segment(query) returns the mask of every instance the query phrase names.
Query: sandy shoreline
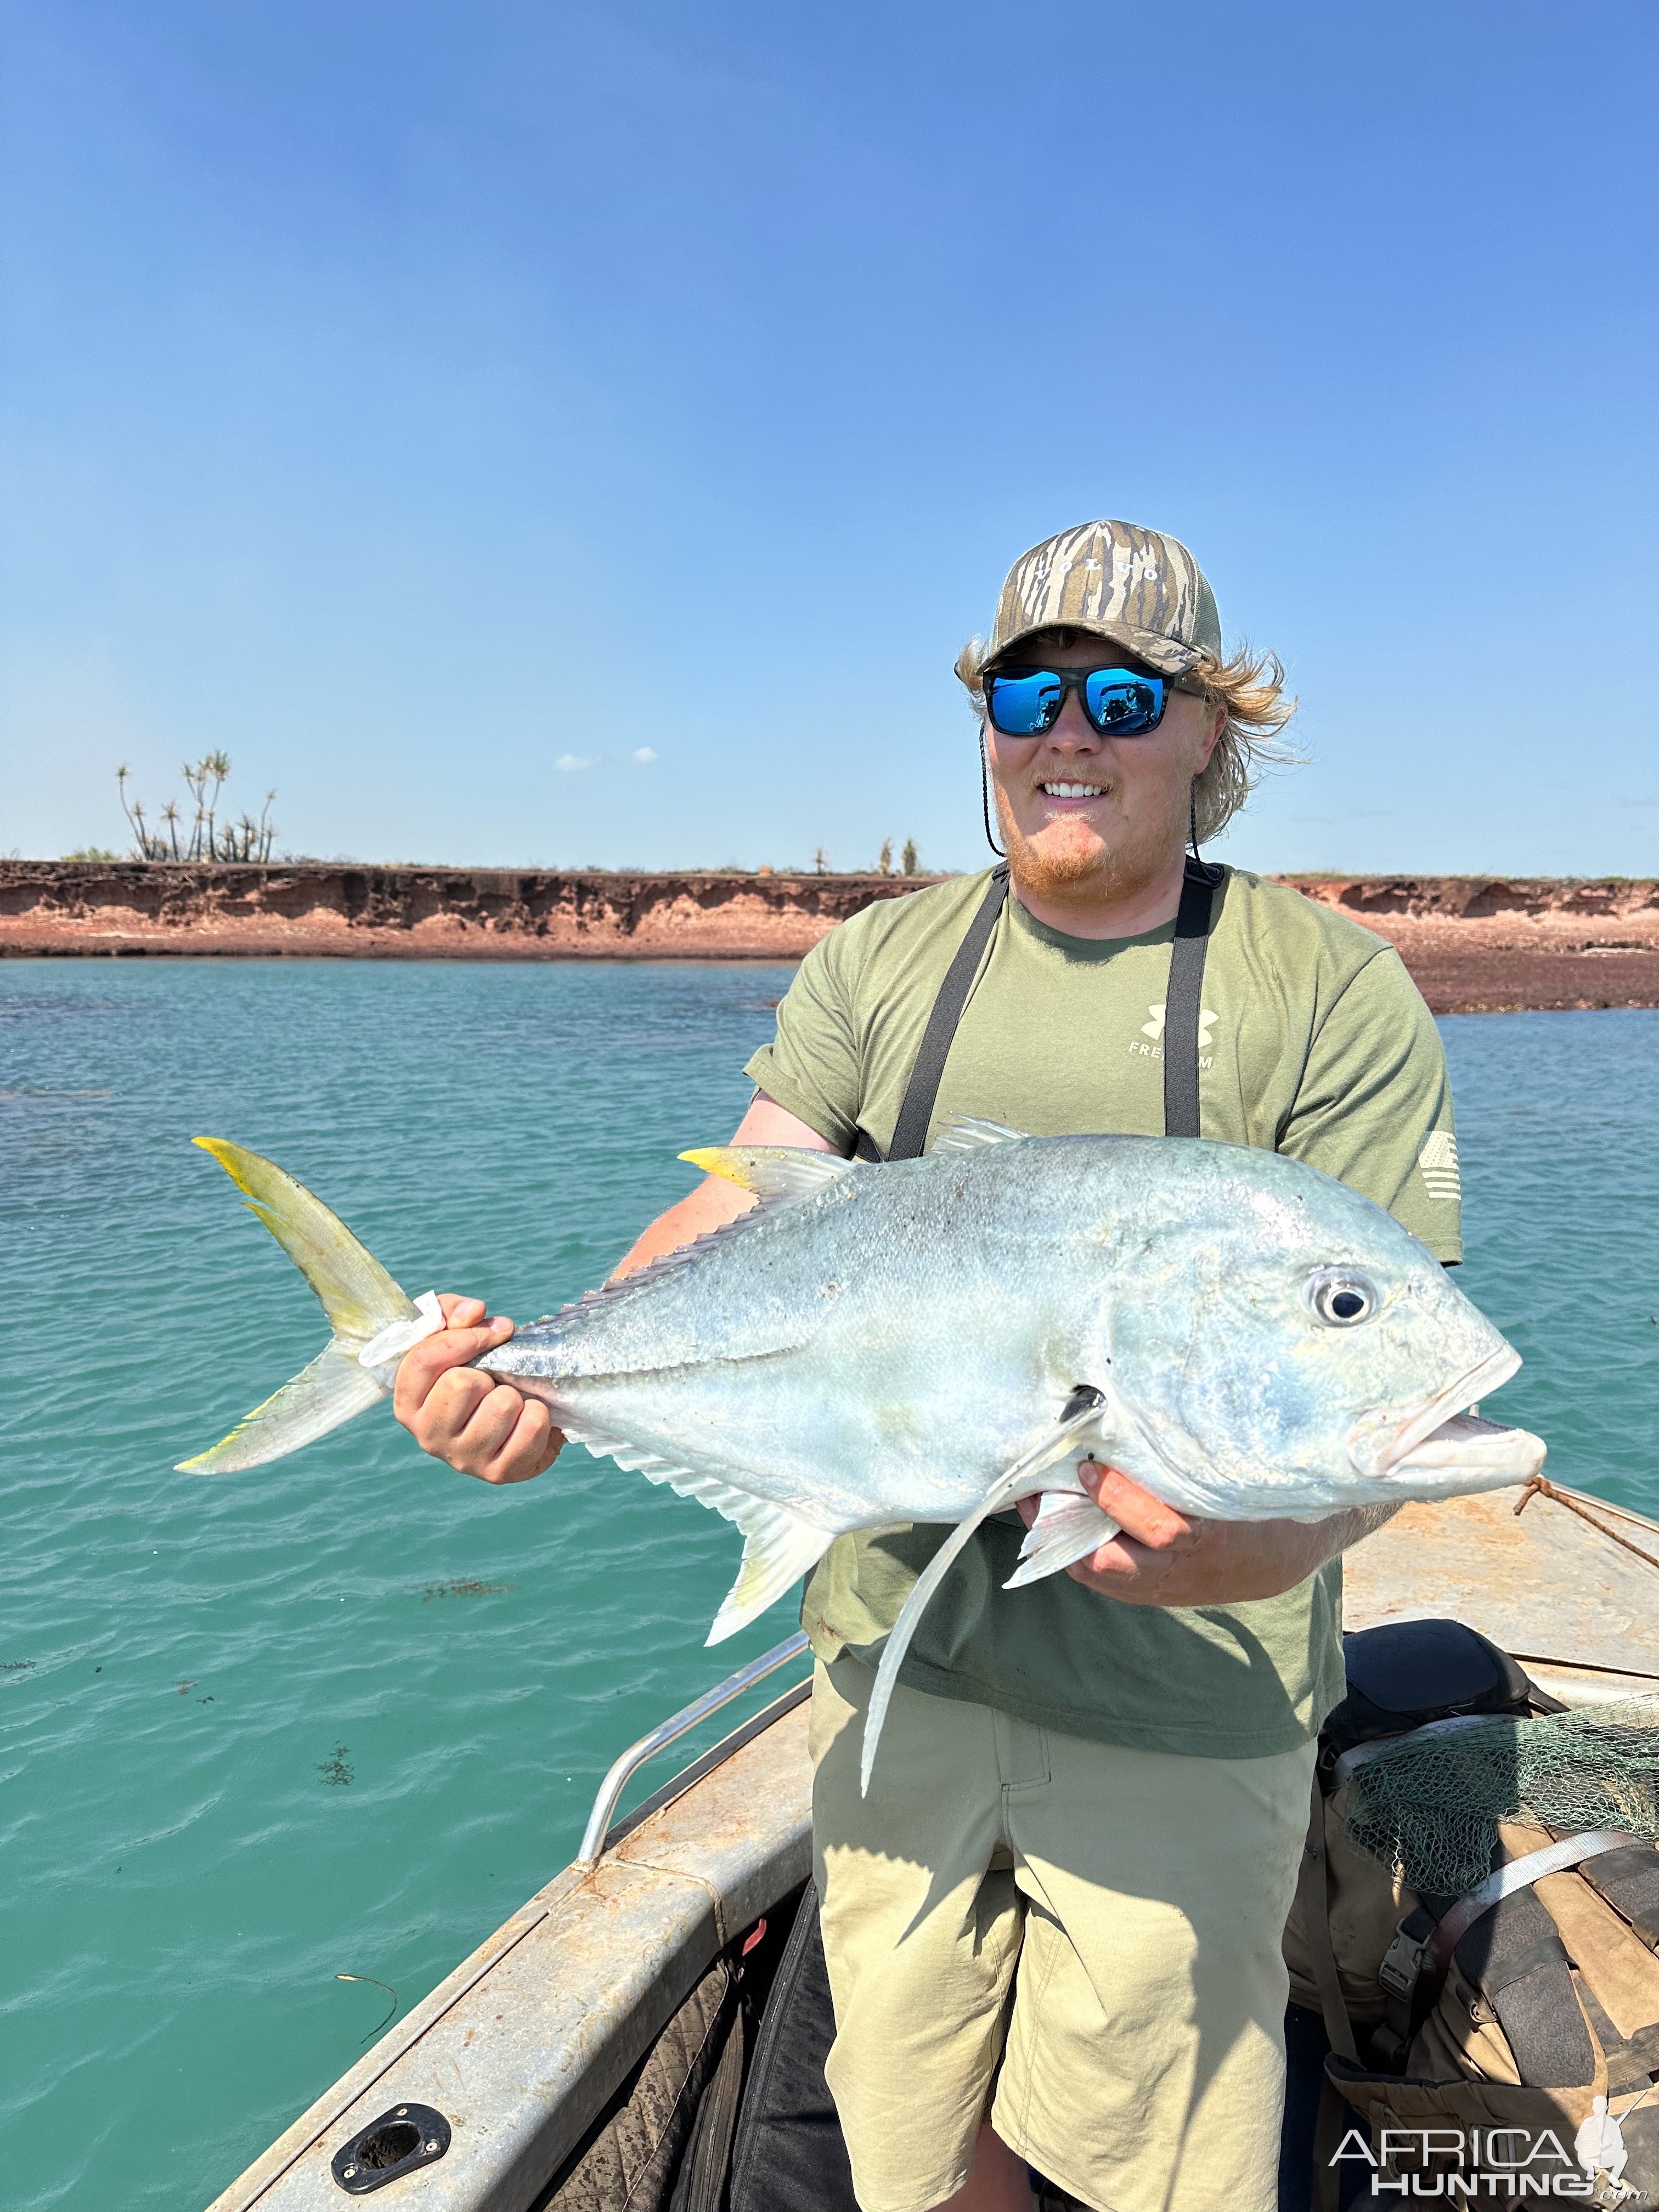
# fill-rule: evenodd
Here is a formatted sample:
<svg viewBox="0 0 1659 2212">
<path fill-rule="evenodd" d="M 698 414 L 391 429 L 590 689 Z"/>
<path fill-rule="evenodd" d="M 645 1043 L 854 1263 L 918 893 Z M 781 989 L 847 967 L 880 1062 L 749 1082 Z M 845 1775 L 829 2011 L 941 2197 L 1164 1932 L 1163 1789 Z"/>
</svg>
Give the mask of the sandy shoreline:
<svg viewBox="0 0 1659 2212">
<path fill-rule="evenodd" d="M 672 874 L 401 867 L 301 863 L 263 866 L 0 861 L 0 957 L 203 956 L 481 959 L 645 959 L 797 960 L 833 926 L 878 898 L 903 896 L 931 878 L 692 871 Z M 1659 1006 L 1659 881 L 1324 876 L 1282 878 L 1395 942 L 1431 1006 L 1437 1013 Z"/>
</svg>

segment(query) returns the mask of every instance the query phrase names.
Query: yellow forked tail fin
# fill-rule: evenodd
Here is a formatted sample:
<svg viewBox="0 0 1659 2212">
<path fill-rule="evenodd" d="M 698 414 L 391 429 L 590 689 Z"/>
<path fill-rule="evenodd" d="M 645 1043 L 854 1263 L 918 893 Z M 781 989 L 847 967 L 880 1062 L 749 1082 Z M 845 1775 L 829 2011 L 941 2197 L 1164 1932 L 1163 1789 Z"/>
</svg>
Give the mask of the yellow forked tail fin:
<svg viewBox="0 0 1659 2212">
<path fill-rule="evenodd" d="M 247 1415 L 227 1437 L 206 1452 L 180 1463 L 180 1471 L 215 1474 L 244 1470 L 270 1462 L 325 1434 L 390 1393 L 389 1376 L 406 1344 L 389 1347 L 387 1363 L 366 1368 L 358 1356 L 395 1323 L 412 1324 L 409 1341 L 431 1320 L 435 1301 L 413 1302 L 343 1224 L 314 1194 L 270 1160 L 229 1141 L 198 1136 L 193 1141 L 214 1157 L 246 1194 L 247 1205 L 298 1267 L 322 1304 L 334 1333 L 328 1346 L 302 1372 Z"/>
</svg>

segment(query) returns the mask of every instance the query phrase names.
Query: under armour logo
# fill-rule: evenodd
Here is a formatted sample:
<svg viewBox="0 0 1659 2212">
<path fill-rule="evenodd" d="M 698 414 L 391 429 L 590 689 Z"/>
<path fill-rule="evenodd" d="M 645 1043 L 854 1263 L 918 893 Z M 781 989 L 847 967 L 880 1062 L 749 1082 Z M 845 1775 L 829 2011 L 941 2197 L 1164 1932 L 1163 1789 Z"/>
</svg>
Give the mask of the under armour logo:
<svg viewBox="0 0 1659 2212">
<path fill-rule="evenodd" d="M 1152 1019 L 1141 1026 L 1142 1033 L 1157 1043 L 1162 1040 L 1165 1020 L 1165 1006 L 1162 1003 L 1149 1004 L 1148 1011 Z M 1218 1017 L 1214 1010 L 1200 1007 L 1198 1042 L 1200 1050 L 1211 1050 L 1213 1042 L 1213 1026 Z"/>
</svg>

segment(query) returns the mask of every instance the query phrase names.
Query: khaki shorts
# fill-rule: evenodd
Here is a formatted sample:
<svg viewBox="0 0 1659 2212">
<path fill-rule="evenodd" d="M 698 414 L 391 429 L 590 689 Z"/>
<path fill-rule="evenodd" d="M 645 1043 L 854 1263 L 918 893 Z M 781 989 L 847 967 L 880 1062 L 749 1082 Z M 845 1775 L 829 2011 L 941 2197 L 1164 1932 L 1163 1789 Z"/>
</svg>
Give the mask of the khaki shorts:
<svg viewBox="0 0 1659 2212">
<path fill-rule="evenodd" d="M 963 2185 L 986 2111 L 1010 2148 L 1096 2212 L 1273 2212 L 1283 2087 L 1286 1975 L 1280 1948 L 1305 1833 L 1314 1747 L 1239 1761 L 1151 1753 L 1060 1735 L 984 1707 L 896 1688 L 864 1801 L 857 1773 L 872 1672 L 846 1656 L 816 1674 L 811 1721 L 816 1871 L 837 2032 L 827 2067 L 863 2212 L 928 2212 Z"/>
</svg>

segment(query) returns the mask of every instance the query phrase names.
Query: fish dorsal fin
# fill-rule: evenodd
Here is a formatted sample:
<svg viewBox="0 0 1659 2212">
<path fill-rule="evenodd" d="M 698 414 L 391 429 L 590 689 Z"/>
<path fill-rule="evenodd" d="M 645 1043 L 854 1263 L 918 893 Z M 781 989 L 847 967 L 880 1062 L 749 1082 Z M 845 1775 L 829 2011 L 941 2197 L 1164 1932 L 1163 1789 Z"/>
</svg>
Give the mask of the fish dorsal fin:
<svg viewBox="0 0 1659 2212">
<path fill-rule="evenodd" d="M 981 1117 L 954 1115 L 945 1117 L 930 1148 L 930 1156 L 944 1152 L 969 1152 L 1009 1142 L 1024 1140 L 1028 1133 Z"/>
<path fill-rule="evenodd" d="M 761 1202 L 736 1218 L 595 1288 L 542 1321 L 547 1323 L 634 1299 L 655 1289 L 666 1278 L 702 1261 L 712 1246 L 751 1233 L 777 1205 L 831 1186 L 852 1170 L 857 1163 L 802 1148 L 713 1147 L 685 1152 L 678 1157 L 755 1192 Z"/>
<path fill-rule="evenodd" d="M 581 1296 L 552 1314 L 541 1316 L 538 1326 L 546 1325 L 592 1309 L 617 1304 L 657 1285 L 665 1278 L 700 1263 L 711 1247 L 748 1233 L 769 1210 L 766 1201 L 736 1218 L 631 1270 L 629 1273 L 584 1291 Z M 488 1354 L 478 1364 L 488 1368 Z"/>
<path fill-rule="evenodd" d="M 733 1522 L 745 1535 L 744 1559 L 736 1581 L 715 1617 L 706 1642 L 718 1644 L 749 1624 L 814 1566 L 835 1537 L 785 1509 L 738 1488 L 714 1469 L 681 1465 L 602 1431 L 576 1425 L 565 1427 L 564 1434 L 592 1452 L 611 1458 L 619 1466 L 691 1498 Z"/>
<path fill-rule="evenodd" d="M 823 1188 L 852 1171 L 856 1164 L 835 1154 L 804 1148 L 732 1146 L 690 1150 L 678 1156 L 683 1160 L 752 1192 L 763 1200 L 792 1198 Z"/>
</svg>

